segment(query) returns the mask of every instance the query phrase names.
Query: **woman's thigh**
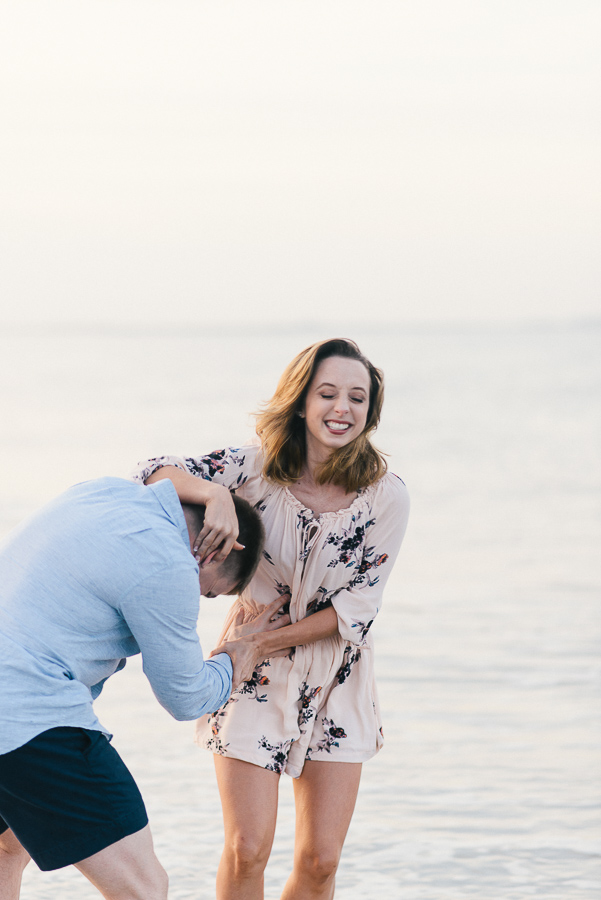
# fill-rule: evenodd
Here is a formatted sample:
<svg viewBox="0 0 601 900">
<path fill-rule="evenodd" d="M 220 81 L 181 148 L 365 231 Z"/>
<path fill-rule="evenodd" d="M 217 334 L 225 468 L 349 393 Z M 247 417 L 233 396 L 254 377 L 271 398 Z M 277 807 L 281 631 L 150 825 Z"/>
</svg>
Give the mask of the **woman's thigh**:
<svg viewBox="0 0 601 900">
<path fill-rule="evenodd" d="M 299 778 L 294 781 L 296 812 L 296 840 L 295 845 L 300 855 L 323 856 L 337 859 L 342 848 L 354 810 L 360 782 L 362 765 L 358 763 L 307 761 Z"/>
<path fill-rule="evenodd" d="M 262 849 L 268 853 L 272 845 L 277 815 L 279 774 L 244 761 L 215 754 L 214 760 L 223 813 L 224 825 L 226 836 L 226 846 L 238 847 L 241 843 L 254 852 L 258 852 Z"/>
</svg>

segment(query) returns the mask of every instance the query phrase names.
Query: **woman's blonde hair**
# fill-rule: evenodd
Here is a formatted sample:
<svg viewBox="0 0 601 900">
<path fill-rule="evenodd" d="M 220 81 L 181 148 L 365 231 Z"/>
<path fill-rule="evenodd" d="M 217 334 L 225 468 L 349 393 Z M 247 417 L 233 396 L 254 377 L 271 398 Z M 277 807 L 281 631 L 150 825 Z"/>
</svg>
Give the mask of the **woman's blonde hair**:
<svg viewBox="0 0 601 900">
<path fill-rule="evenodd" d="M 369 437 L 379 423 L 384 394 L 383 373 L 367 360 L 353 341 L 346 339 L 332 339 L 312 344 L 295 357 L 285 370 L 271 399 L 257 415 L 257 433 L 261 441 L 264 456 L 263 476 L 267 479 L 283 485 L 292 484 L 300 478 L 306 457 L 305 421 L 299 414 L 303 409 L 308 388 L 320 363 L 331 356 L 356 360 L 362 363 L 368 371 L 370 382 L 369 404 L 365 428 L 359 436 L 343 447 L 333 451 L 320 468 L 316 477 L 319 484 L 332 483 L 344 486 L 349 493 L 368 486 L 386 474 L 387 465 L 381 453 L 372 446 Z"/>
</svg>

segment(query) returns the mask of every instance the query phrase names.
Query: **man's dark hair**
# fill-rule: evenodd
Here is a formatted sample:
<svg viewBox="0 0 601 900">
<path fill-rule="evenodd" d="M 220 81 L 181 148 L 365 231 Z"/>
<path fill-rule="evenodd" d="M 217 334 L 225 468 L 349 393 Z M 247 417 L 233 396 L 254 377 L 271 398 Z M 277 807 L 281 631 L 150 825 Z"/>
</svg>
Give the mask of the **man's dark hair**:
<svg viewBox="0 0 601 900">
<path fill-rule="evenodd" d="M 244 550 L 232 550 L 221 566 L 230 577 L 236 580 L 236 585 L 228 594 L 240 594 L 249 583 L 257 570 L 263 549 L 265 537 L 264 527 L 259 513 L 245 500 L 232 493 L 233 500 L 239 527 L 238 542 L 244 545 Z M 183 508 L 193 514 L 199 530 L 203 527 L 205 506 L 200 504 L 182 504 Z"/>
</svg>

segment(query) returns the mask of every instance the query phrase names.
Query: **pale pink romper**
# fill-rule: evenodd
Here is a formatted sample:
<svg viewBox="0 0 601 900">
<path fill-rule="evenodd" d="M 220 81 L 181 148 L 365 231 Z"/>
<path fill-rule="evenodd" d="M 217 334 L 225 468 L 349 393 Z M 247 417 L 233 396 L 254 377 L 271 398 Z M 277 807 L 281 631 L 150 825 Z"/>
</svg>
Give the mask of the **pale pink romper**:
<svg viewBox="0 0 601 900">
<path fill-rule="evenodd" d="M 332 604 L 338 616 L 339 635 L 296 648 L 291 656 L 268 659 L 256 668 L 253 679 L 234 691 L 225 706 L 197 722 L 196 742 L 216 753 L 244 760 L 274 771 L 299 777 L 306 759 L 362 763 L 380 750 L 383 738 L 374 674 L 371 625 L 381 605 L 383 589 L 398 553 L 407 524 L 409 501 L 405 484 L 392 473 L 360 492 L 349 508 L 316 516 L 299 502 L 287 488 L 268 482 L 261 475 L 261 450 L 256 445 L 216 452 L 200 458 L 161 457 L 141 464 L 134 477 L 142 481 L 161 466 L 174 465 L 224 485 L 246 499 L 261 512 L 266 532 L 265 550 L 257 572 L 250 585 L 229 610 L 224 630 L 248 596 L 261 605 L 271 602 L 280 593 L 291 592 L 290 615 L 293 622 Z"/>
</svg>

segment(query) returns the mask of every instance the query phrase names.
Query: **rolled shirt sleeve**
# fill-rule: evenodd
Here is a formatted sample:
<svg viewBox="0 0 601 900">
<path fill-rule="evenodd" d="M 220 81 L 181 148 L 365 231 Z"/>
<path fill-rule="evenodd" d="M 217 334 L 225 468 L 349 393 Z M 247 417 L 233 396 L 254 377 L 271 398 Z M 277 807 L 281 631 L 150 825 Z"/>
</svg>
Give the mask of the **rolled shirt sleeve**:
<svg viewBox="0 0 601 900">
<path fill-rule="evenodd" d="M 192 720 L 219 708 L 230 696 L 232 685 L 232 664 L 228 654 L 220 654 L 209 660 L 204 660 L 197 632 L 200 591 L 198 581 L 198 573 L 194 566 L 182 565 L 177 567 L 169 566 L 151 574 L 140 582 L 121 599 L 120 610 L 141 651 L 144 672 L 159 703 L 177 720 Z"/>
</svg>

